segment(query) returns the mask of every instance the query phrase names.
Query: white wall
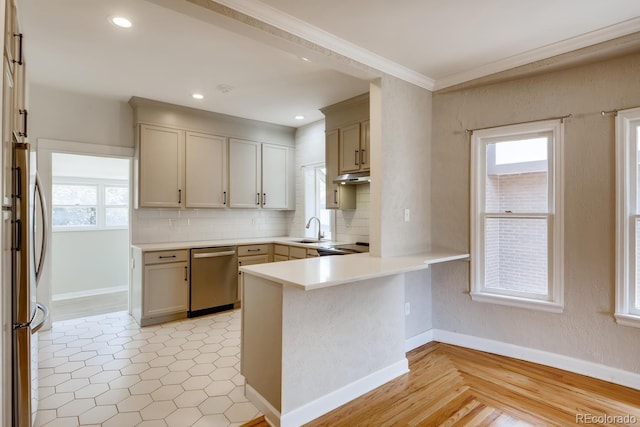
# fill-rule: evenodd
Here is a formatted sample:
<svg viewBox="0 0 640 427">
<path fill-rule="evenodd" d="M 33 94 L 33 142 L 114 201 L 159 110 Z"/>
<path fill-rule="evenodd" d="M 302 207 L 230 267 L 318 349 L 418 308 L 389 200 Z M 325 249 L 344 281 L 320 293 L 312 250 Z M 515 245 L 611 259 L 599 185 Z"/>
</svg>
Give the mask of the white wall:
<svg viewBox="0 0 640 427">
<path fill-rule="evenodd" d="M 51 244 L 52 267 L 53 271 L 52 296 L 54 300 L 61 297 L 71 297 L 77 294 L 114 290 L 128 286 L 129 276 L 129 230 L 123 230 L 83 231 L 66 231 L 54 232 Z"/>
<path fill-rule="evenodd" d="M 564 251 L 565 311 L 557 314 L 471 301 L 469 294 L 469 264 L 460 262 L 437 265 L 432 268 L 434 328 L 564 355 L 640 374 L 640 329 L 616 324 L 613 317 L 615 280 L 615 204 L 614 115 L 601 116 L 600 111 L 636 106 L 640 97 L 640 53 L 593 64 L 526 78 L 434 95 L 432 162 L 432 233 L 434 242 L 467 252 L 469 247 L 469 170 L 470 144 L 464 130 L 571 114 L 572 118 L 566 122 L 564 143 L 565 197 Z"/>
</svg>

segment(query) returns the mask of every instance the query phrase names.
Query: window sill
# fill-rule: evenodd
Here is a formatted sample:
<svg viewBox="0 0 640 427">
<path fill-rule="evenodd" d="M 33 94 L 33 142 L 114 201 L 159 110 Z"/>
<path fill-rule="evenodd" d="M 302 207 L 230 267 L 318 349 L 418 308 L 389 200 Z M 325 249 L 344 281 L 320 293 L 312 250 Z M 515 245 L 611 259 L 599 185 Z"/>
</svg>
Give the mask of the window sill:
<svg viewBox="0 0 640 427">
<path fill-rule="evenodd" d="M 546 301 L 494 294 L 474 292 L 470 294 L 473 301 L 479 302 L 496 304 L 515 307 L 555 313 L 562 313 L 564 309 L 563 304 L 555 302 Z"/>
<path fill-rule="evenodd" d="M 640 328 L 640 315 L 625 314 L 619 313 L 615 313 L 615 317 L 616 321 L 619 325 L 634 327 Z"/>
</svg>

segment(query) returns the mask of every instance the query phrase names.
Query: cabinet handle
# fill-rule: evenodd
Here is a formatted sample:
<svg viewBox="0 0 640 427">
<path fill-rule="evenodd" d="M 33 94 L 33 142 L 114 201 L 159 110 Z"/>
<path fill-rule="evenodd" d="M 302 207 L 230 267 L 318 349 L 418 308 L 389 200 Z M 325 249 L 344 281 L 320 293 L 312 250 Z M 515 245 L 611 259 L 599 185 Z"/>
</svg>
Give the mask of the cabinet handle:
<svg viewBox="0 0 640 427">
<path fill-rule="evenodd" d="M 185 271 L 185 276 L 184 280 L 187 281 L 188 281 L 188 267 L 186 266 L 184 267 Z"/>
<path fill-rule="evenodd" d="M 180 188 L 178 191 L 179 196 L 178 203 L 181 204 L 181 197 L 182 191 Z"/>
<path fill-rule="evenodd" d="M 19 65 L 23 65 L 23 34 L 21 33 L 14 33 L 13 35 L 14 37 L 18 37 L 19 41 L 19 58 L 18 60 L 12 59 L 12 63 L 16 63 Z"/>
<path fill-rule="evenodd" d="M 23 126 L 23 131 L 18 133 L 18 135 L 24 137 L 28 137 L 28 133 L 27 129 L 28 125 L 28 111 L 25 109 L 19 109 L 18 111 L 20 115 L 24 115 Z"/>
<path fill-rule="evenodd" d="M 172 255 L 168 256 L 159 256 L 159 259 L 169 259 L 176 258 L 176 255 Z"/>
<path fill-rule="evenodd" d="M 263 193 L 262 201 L 262 205 L 265 206 L 266 204 L 266 193 Z"/>
<path fill-rule="evenodd" d="M 262 250 L 259 248 L 255 249 L 247 249 L 248 252 L 259 252 Z"/>
<path fill-rule="evenodd" d="M 223 193 L 223 204 L 226 205 L 227 203 L 227 193 L 225 190 Z"/>
<path fill-rule="evenodd" d="M 260 193 L 257 193 L 256 196 L 256 204 L 259 205 L 260 205 Z"/>
<path fill-rule="evenodd" d="M 337 196 L 338 189 L 334 189 L 334 204 L 337 204 L 338 203 Z"/>
<path fill-rule="evenodd" d="M 354 165 L 358 165 L 359 164 L 358 161 L 358 151 L 360 150 L 355 150 L 354 153 Z"/>
<path fill-rule="evenodd" d="M 365 155 L 365 151 L 367 150 L 363 149 L 361 151 L 361 163 L 362 165 L 366 164 Z"/>
</svg>

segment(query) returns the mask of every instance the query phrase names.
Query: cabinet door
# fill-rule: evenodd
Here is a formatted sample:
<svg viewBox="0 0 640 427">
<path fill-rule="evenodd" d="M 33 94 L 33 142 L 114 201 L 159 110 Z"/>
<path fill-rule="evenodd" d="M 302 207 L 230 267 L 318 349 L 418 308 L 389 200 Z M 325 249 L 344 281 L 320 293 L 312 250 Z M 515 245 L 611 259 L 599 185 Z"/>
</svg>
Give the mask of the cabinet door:
<svg viewBox="0 0 640 427">
<path fill-rule="evenodd" d="M 4 40 L 5 44 L 4 49 L 5 55 L 8 59 L 9 66 L 9 70 L 12 74 L 16 63 L 20 61 L 21 39 L 19 35 L 18 20 L 17 10 L 15 5 L 14 0 L 7 0 L 6 7 Z"/>
<path fill-rule="evenodd" d="M 144 269 L 143 312 L 143 317 L 149 317 L 184 312 L 188 311 L 189 279 L 188 262 L 179 262 L 177 263 L 170 263 L 150 265 L 146 265 Z"/>
<path fill-rule="evenodd" d="M 11 186 L 12 178 L 11 180 L 12 171 L 11 166 L 12 158 L 14 111 L 13 93 L 14 89 L 14 84 L 12 75 L 10 71 L 8 62 L 5 56 L 3 71 L 3 89 L 2 96 L 3 100 L 2 121 L 2 205 L 11 205 L 11 195 L 12 191 Z"/>
<path fill-rule="evenodd" d="M 340 139 L 339 143 L 340 151 L 340 166 L 339 171 L 341 174 L 351 172 L 358 171 L 360 167 L 360 123 L 348 126 L 347 126 L 340 129 Z"/>
<path fill-rule="evenodd" d="M 291 155 L 289 155 L 291 151 L 288 147 L 266 144 L 262 144 L 262 207 L 272 209 L 286 209 L 290 208 L 289 186 L 294 185 L 289 180 L 289 172 L 293 168 Z"/>
<path fill-rule="evenodd" d="M 229 144 L 229 183 L 228 206 L 232 208 L 258 208 L 261 203 L 260 179 L 261 177 L 261 144 L 256 142 L 234 139 L 230 139 Z"/>
<path fill-rule="evenodd" d="M 325 146 L 326 181 L 326 209 L 339 209 L 339 185 L 332 182 L 339 174 L 339 170 L 338 166 L 339 160 L 339 133 L 337 129 L 326 133 Z"/>
<path fill-rule="evenodd" d="M 335 184 L 332 180 L 339 175 L 339 130 L 326 132 L 325 148 L 326 176 L 326 190 L 325 199 L 326 209 L 355 209 L 356 205 L 356 199 L 355 186 L 351 185 L 343 185 Z"/>
<path fill-rule="evenodd" d="M 218 208 L 225 207 L 227 200 L 227 140 L 223 137 L 187 132 L 186 137 L 185 160 L 185 170 L 186 208 Z"/>
<path fill-rule="evenodd" d="M 185 137 L 184 131 L 168 128 L 146 125 L 140 125 L 139 152 L 139 207 L 181 207 L 184 202 L 184 195 L 182 189 L 184 142 Z"/>
<path fill-rule="evenodd" d="M 360 171 L 366 171 L 370 170 L 370 121 L 366 121 L 361 124 L 361 130 L 360 153 Z"/>
</svg>

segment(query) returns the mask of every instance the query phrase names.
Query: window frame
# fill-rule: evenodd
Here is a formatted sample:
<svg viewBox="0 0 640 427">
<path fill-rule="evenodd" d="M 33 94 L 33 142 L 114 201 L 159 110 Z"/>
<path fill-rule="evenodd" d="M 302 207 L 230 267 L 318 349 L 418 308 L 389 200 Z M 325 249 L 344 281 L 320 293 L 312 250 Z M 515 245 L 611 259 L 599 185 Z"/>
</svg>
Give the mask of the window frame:
<svg viewBox="0 0 640 427">
<path fill-rule="evenodd" d="M 127 180 L 92 178 L 67 177 L 56 176 L 52 178 L 52 192 L 55 185 L 66 185 L 93 186 L 97 188 L 96 213 L 96 224 L 84 226 L 54 226 L 52 217 L 52 232 L 100 231 L 121 230 L 125 230 L 129 228 L 130 224 L 130 215 L 128 215 L 127 221 L 127 225 L 122 225 L 112 226 L 106 224 L 106 212 L 107 208 L 120 207 L 126 207 L 130 212 L 130 194 L 126 205 L 105 205 L 105 187 L 122 187 L 127 188 L 129 194 L 131 190 Z M 72 207 L 80 205 L 62 205 L 54 204 L 52 199 L 51 207 L 52 211 L 56 207 Z M 94 205 L 81 205 L 81 207 L 94 207 Z"/>
<path fill-rule="evenodd" d="M 637 181 L 640 170 L 638 163 L 638 146 L 640 145 L 638 127 L 640 127 L 640 107 L 617 112 L 616 119 L 616 262 L 616 299 L 614 316 L 618 324 L 628 326 L 640 327 L 640 309 L 636 309 L 636 239 L 636 220 L 640 218 L 640 210 L 637 206 Z"/>
<path fill-rule="evenodd" d="M 470 182 L 471 212 L 470 216 L 471 240 L 471 273 L 470 294 L 472 301 L 498 304 L 558 313 L 564 311 L 564 270 L 563 266 L 564 250 L 564 189 L 563 156 L 564 125 L 562 120 L 549 120 L 490 128 L 474 131 L 471 136 L 471 165 Z M 502 290 L 498 292 L 493 288 L 484 287 L 484 278 L 485 258 L 484 254 L 485 236 L 485 218 L 547 218 L 547 254 L 548 294 L 544 296 L 537 294 Z M 495 142 L 527 139 L 542 135 L 549 135 L 549 140 L 547 157 L 548 201 L 547 212 L 537 213 L 489 213 L 485 210 L 487 166 L 487 147 Z M 539 162 L 523 162 L 524 167 L 531 166 Z"/>
<path fill-rule="evenodd" d="M 336 229 L 335 210 L 327 209 L 325 203 L 326 199 L 319 194 L 320 186 L 324 185 L 326 191 L 326 182 L 322 183 L 318 181 L 317 174 L 317 169 L 325 169 L 325 180 L 326 178 L 326 164 L 323 162 L 304 165 L 302 169 L 304 193 L 304 217 L 305 225 L 307 220 L 313 216 L 321 218 L 320 210 L 325 210 L 328 212 L 329 224 L 322 223 L 323 229 L 323 238 L 330 240 L 336 237 Z M 308 238 L 316 238 L 318 234 L 311 229 L 303 228 L 304 236 Z M 312 182 L 309 181 L 308 176 L 309 172 L 313 174 Z"/>
</svg>

